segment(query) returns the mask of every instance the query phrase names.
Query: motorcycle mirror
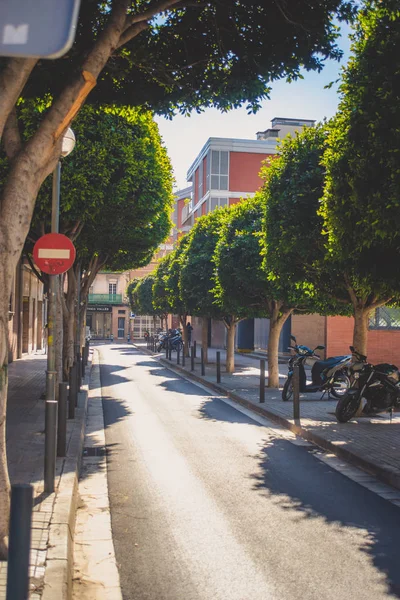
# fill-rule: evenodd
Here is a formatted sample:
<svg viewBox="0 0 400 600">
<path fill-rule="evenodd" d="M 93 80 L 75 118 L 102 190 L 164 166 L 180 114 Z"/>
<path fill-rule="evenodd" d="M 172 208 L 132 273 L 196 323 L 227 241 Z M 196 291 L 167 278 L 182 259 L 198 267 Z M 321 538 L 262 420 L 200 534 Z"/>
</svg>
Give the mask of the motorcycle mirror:
<svg viewBox="0 0 400 600">
<path fill-rule="evenodd" d="M 319 350 L 324 350 L 325 348 L 325 346 L 323 345 L 319 345 L 315 348 Z"/>
<path fill-rule="evenodd" d="M 290 337 L 296 344 L 296 340 L 295 336 L 291 335 Z"/>
<path fill-rule="evenodd" d="M 352 353 L 356 352 L 355 351 L 355 350 L 354 346 L 350 346 L 349 348 Z"/>
</svg>

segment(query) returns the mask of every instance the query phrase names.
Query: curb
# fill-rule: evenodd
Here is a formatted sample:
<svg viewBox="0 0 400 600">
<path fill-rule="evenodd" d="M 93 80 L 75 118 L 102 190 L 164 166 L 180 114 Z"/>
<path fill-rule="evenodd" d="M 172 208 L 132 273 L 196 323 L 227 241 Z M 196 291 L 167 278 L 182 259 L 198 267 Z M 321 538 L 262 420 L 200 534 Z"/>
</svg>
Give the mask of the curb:
<svg viewBox="0 0 400 600">
<path fill-rule="evenodd" d="M 183 369 L 180 365 L 172 364 L 164 358 L 155 357 L 156 360 L 167 367 L 185 375 L 189 379 L 199 382 L 216 392 L 224 395 L 253 412 L 267 418 L 291 431 L 306 440 L 312 442 L 321 448 L 334 454 L 338 457 L 372 475 L 381 481 L 394 487 L 400 490 L 400 475 L 396 472 L 391 470 L 389 467 L 385 469 L 353 452 L 342 447 L 302 427 L 299 422 L 292 422 L 263 407 L 251 403 L 235 393 L 230 391 L 222 386 L 207 380 L 190 371 Z M 138 350 L 142 350 L 148 354 L 154 357 L 153 353 L 145 348 L 137 347 Z"/>
<path fill-rule="evenodd" d="M 75 517 L 78 501 L 78 485 L 82 459 L 88 400 L 88 390 L 92 365 L 91 359 L 86 367 L 87 373 L 79 395 L 75 415 L 75 419 L 69 440 L 67 452 L 57 490 L 49 530 L 49 545 L 47 553 L 42 600 L 70 600 L 72 593 L 73 557 Z"/>
</svg>

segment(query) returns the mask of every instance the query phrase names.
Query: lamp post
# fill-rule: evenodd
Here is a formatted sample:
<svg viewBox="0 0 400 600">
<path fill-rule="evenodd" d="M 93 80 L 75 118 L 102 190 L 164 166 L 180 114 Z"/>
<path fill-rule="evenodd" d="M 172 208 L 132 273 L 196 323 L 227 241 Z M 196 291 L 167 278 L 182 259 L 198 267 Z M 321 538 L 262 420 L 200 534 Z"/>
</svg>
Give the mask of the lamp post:
<svg viewBox="0 0 400 600">
<path fill-rule="evenodd" d="M 48 321 L 48 347 L 46 381 L 45 438 L 44 475 L 44 489 L 46 493 L 50 493 L 54 492 L 57 440 L 58 406 L 55 398 L 56 386 L 56 368 L 55 343 L 57 307 L 57 291 L 58 275 L 49 275 L 50 280 L 49 285 Z M 52 204 L 51 233 L 59 233 L 59 228 L 60 180 L 61 170 L 61 164 L 59 160 L 53 173 Z M 73 150 L 75 143 L 75 137 L 71 129 L 68 129 L 62 141 L 61 157 L 65 157 Z"/>
<path fill-rule="evenodd" d="M 56 380 L 55 348 L 54 341 L 56 330 L 57 300 L 57 287 L 58 275 L 49 275 L 49 292 L 48 315 L 47 323 L 48 325 L 48 349 L 47 362 L 46 385 L 46 400 L 55 400 Z M 61 161 L 59 160 L 53 173 L 52 202 L 51 233 L 59 233 L 60 186 L 61 166 Z M 62 140 L 61 157 L 65 157 L 71 153 L 75 145 L 75 135 L 69 127 Z"/>
</svg>

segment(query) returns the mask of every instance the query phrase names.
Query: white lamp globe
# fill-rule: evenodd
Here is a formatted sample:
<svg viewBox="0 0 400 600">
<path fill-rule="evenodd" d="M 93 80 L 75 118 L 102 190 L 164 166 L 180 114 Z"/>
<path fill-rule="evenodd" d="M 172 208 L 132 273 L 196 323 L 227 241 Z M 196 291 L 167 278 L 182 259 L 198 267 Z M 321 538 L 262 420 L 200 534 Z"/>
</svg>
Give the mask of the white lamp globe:
<svg viewBox="0 0 400 600">
<path fill-rule="evenodd" d="M 65 157 L 71 153 L 74 148 L 76 140 L 74 133 L 71 128 L 68 128 L 66 132 L 63 137 L 62 142 L 61 157 Z"/>
</svg>

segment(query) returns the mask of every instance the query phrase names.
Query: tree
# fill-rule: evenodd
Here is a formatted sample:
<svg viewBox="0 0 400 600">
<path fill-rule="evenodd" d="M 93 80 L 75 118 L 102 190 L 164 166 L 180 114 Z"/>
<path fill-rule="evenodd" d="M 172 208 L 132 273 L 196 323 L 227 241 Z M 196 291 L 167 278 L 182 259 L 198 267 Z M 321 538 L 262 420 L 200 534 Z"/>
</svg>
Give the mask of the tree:
<svg viewBox="0 0 400 600">
<path fill-rule="evenodd" d="M 286 138 L 280 146 L 279 157 L 264 165 L 261 174 L 265 182 L 260 194 L 264 202 L 263 235 L 262 239 L 264 260 L 263 267 L 269 282 L 271 297 L 284 301 L 287 310 L 306 312 L 319 312 L 325 314 L 348 314 L 349 308 L 343 281 L 342 272 L 343 265 L 327 260 L 322 231 L 322 219 L 318 212 L 324 183 L 325 171 L 321 163 L 326 137 L 326 125 L 320 124 L 313 128 L 307 128 L 294 137 Z M 271 307 L 272 322 L 276 319 L 274 311 L 279 306 Z M 278 367 L 276 350 L 276 373 L 275 384 L 278 379 L 277 371 Z M 272 342 L 276 345 L 280 335 Z"/>
<path fill-rule="evenodd" d="M 64 163 L 61 181 L 60 231 L 72 239 L 77 246 L 78 253 L 75 265 L 68 273 L 68 288 L 62 302 L 64 318 L 64 378 L 68 379 L 69 370 L 74 360 L 74 337 L 78 288 L 81 281 L 81 321 L 84 332 L 86 302 L 89 289 L 98 271 L 108 263 L 109 268 L 122 269 L 133 268 L 148 263 L 148 258 L 167 234 L 170 226 L 168 216 L 172 201 L 172 179 L 170 163 L 160 139 L 157 127 L 150 113 L 127 107 L 122 109 L 86 106 L 81 111 L 74 125 L 77 142 L 74 151 Z M 39 191 L 29 235 L 25 247 L 28 257 L 35 241 L 42 235 L 50 230 L 51 216 L 51 181 L 47 179 Z M 20 117 L 21 129 L 28 132 L 33 128 L 44 108 L 44 102 L 25 102 Z M 82 278 L 78 281 L 79 272 L 83 270 Z M 2 162 L 3 171 L 8 167 Z M 38 275 L 46 281 L 46 276 Z"/>
<path fill-rule="evenodd" d="M 153 287 L 153 304 L 156 310 L 164 313 L 177 314 L 182 328 L 182 334 L 185 347 L 185 351 L 187 355 L 189 351 L 186 324 L 189 312 L 188 307 L 183 296 L 180 291 L 179 284 L 182 258 L 188 243 L 188 236 L 184 236 L 179 239 L 174 250 L 161 260 L 156 270 L 155 279 L 155 283 Z"/>
<path fill-rule="evenodd" d="M 212 212 L 198 219 L 188 235 L 188 243 L 182 257 L 179 283 L 181 295 L 184 299 L 189 314 L 199 316 L 203 318 L 202 331 L 202 345 L 205 362 L 208 362 L 207 350 L 208 344 L 208 319 L 211 318 L 225 321 L 225 315 L 222 309 L 216 304 L 213 290 L 215 283 L 213 278 L 215 269 L 213 258 L 219 235 L 220 228 L 227 209 L 223 208 Z"/>
<path fill-rule="evenodd" d="M 352 57 L 344 72 L 341 87 L 341 99 L 337 115 L 331 122 L 323 161 L 326 169 L 326 182 L 320 213 L 323 218 L 329 256 L 344 266 L 344 285 L 352 305 L 355 322 L 353 344 L 360 353 L 367 354 L 368 319 L 371 311 L 380 306 L 398 299 L 400 288 L 400 266 L 397 257 L 400 241 L 399 215 L 400 201 L 400 172 L 398 166 L 398 156 L 400 149 L 400 106 L 398 100 L 400 73 L 394 57 L 400 48 L 399 4 L 393 0 L 384 0 L 379 2 L 368 2 L 360 14 L 353 40 Z"/>
<path fill-rule="evenodd" d="M 159 316 L 162 320 L 165 318 L 165 314 L 158 311 L 154 308 L 153 299 L 153 288 L 155 281 L 155 275 L 151 273 L 142 278 L 133 279 L 128 285 L 127 292 L 131 309 L 135 314 L 139 315 L 152 316 L 154 324 L 153 328 L 155 332 L 155 318 Z"/>
<path fill-rule="evenodd" d="M 169 114 L 176 109 L 183 111 L 200 110 L 204 106 L 216 106 L 224 110 L 249 102 L 249 110 L 257 110 L 259 99 L 269 96 L 268 83 L 282 76 L 291 79 L 298 78 L 302 64 L 305 68 L 321 70 L 324 57 L 338 58 L 340 54 L 335 43 L 338 33 L 333 21 L 333 16 L 348 17 L 352 11 L 350 3 L 343 0 L 298 0 L 288 3 L 241 0 L 229 0 L 224 4 L 214 1 L 188 0 L 110 0 L 84 0 L 81 7 L 76 41 L 68 55 L 54 62 L 15 58 L 0 60 L 0 134 L 10 165 L 9 175 L 1 190 L 0 203 L 0 363 L 1 370 L 0 422 L 4 422 L 7 390 L 7 313 L 12 279 L 28 233 L 38 190 L 45 179 L 53 170 L 59 158 L 62 136 L 93 89 L 91 101 L 104 104 L 125 103 L 154 109 Z M 24 142 L 18 129 L 18 99 L 23 93 L 26 98 L 42 97 L 49 92 L 52 103 L 34 134 Z M 0 453 L 3 457 L 0 478 L 0 495 L 8 497 L 8 481 L 5 471 L 5 437 L 1 434 Z M 0 538 L 6 538 L 7 520 L 0 521 Z M 3 542 L 0 552 L 4 556 L 7 550 Z M 2 514 L 9 514 L 5 502 Z"/>
</svg>

